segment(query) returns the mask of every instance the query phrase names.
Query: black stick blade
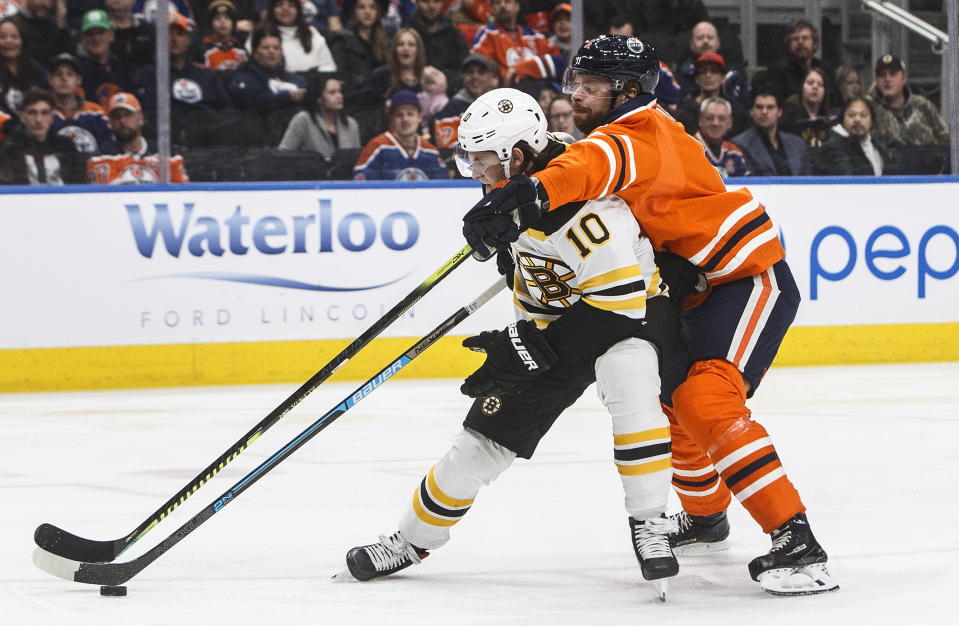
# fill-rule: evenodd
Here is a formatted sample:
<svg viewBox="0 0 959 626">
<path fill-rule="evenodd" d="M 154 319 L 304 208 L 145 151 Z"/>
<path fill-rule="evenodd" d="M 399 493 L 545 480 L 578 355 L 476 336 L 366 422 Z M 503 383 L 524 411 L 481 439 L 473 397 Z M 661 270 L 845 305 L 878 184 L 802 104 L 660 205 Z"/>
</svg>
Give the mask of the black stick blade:
<svg viewBox="0 0 959 626">
<path fill-rule="evenodd" d="M 126 544 L 123 540 L 97 541 L 77 536 L 51 524 L 43 523 L 35 529 L 34 540 L 37 546 L 50 553 L 74 561 L 97 562 L 109 562 L 114 560 L 124 548 Z"/>
<path fill-rule="evenodd" d="M 117 586 L 126 582 L 142 569 L 142 563 L 136 560 L 122 563 L 84 563 L 64 558 L 46 551 L 39 547 L 34 550 L 33 561 L 38 568 L 52 575 L 66 580 L 97 585 Z"/>
</svg>

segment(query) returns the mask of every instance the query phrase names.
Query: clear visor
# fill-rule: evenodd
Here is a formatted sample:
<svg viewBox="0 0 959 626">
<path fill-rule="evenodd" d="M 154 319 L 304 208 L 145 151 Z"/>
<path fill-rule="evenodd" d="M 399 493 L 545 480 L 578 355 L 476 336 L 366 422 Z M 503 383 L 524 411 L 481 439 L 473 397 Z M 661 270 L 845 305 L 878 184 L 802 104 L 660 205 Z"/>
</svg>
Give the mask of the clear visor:
<svg viewBox="0 0 959 626">
<path fill-rule="evenodd" d="M 503 161 L 500 161 L 494 152 L 490 151 L 478 152 L 468 152 L 458 143 L 454 152 L 454 159 L 458 170 L 461 175 L 468 178 L 474 178 L 474 172 L 478 175 L 482 175 L 490 167 L 498 164 L 503 165 Z"/>
<path fill-rule="evenodd" d="M 567 68 L 564 75 L 562 86 L 563 93 L 570 95 L 580 95 L 592 97 L 613 97 L 613 88 L 612 81 L 608 78 L 601 76 Z"/>
</svg>

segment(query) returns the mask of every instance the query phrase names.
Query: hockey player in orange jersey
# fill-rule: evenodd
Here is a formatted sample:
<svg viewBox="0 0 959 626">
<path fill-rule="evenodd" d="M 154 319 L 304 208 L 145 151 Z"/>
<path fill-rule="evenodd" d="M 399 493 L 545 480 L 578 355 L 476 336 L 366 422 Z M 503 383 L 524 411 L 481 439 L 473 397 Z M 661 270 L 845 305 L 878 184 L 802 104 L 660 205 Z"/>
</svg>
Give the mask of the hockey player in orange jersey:
<svg viewBox="0 0 959 626">
<path fill-rule="evenodd" d="M 827 555 L 811 532 L 799 494 L 787 476 L 765 427 L 753 420 L 745 402 L 758 387 L 796 313 L 800 298 L 775 228 L 764 209 L 747 189 L 728 191 L 716 169 L 706 159 L 703 148 L 652 97 L 658 78 L 658 60 L 653 49 L 638 38 L 615 34 L 587 41 L 573 58 L 563 89 L 572 96 L 575 123 L 587 135 L 532 178 L 516 175 L 492 191 L 464 217 L 464 233 L 469 243 L 504 247 L 551 207 L 615 194 L 625 201 L 654 247 L 673 262 L 660 262 L 674 295 L 683 302 L 683 349 L 664 360 L 662 401 L 670 410 L 673 441 L 674 485 L 686 510 L 675 516 L 674 544 L 722 540 L 729 531 L 724 512 L 731 491 L 772 539 L 772 550 L 749 563 L 749 573 L 766 591 L 779 595 L 812 594 L 839 588 L 826 569 Z"/>
</svg>

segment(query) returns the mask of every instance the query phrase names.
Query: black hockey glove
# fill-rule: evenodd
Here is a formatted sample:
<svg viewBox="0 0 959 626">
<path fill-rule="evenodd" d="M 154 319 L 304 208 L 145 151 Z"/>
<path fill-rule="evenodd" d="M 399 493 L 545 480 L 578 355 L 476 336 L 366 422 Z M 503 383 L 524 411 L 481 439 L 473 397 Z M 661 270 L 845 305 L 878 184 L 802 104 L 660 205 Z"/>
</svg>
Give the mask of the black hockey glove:
<svg viewBox="0 0 959 626">
<path fill-rule="evenodd" d="M 705 291 L 708 287 L 707 279 L 698 268 L 686 259 L 673 253 L 662 251 L 654 251 L 655 261 L 660 271 L 661 278 L 669 288 L 669 299 L 675 310 L 681 311 L 684 303 L 689 296 Z"/>
<path fill-rule="evenodd" d="M 522 320 L 507 326 L 503 331 L 486 331 L 477 336 L 469 337 L 463 341 L 463 346 L 487 355 L 485 363 L 465 380 L 460 390 L 463 394 L 474 398 L 515 393 L 532 379 L 549 369 L 559 358 L 532 321 Z"/>
<path fill-rule="evenodd" d="M 503 249 L 516 240 L 523 231 L 540 219 L 543 213 L 549 207 L 548 198 L 537 181 L 525 175 L 517 174 L 490 190 L 464 217 L 463 235 L 476 252 L 488 248 Z"/>
<path fill-rule="evenodd" d="M 507 288 L 512 291 L 514 285 L 515 271 L 516 267 L 511 250 L 507 248 L 496 253 L 497 271 L 505 277 Z"/>
</svg>

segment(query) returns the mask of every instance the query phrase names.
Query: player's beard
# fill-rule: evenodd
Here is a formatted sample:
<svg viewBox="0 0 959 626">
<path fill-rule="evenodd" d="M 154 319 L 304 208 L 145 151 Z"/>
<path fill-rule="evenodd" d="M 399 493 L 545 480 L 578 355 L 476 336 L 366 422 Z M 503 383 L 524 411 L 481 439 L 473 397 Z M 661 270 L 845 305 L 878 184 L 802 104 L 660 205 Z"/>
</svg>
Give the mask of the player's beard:
<svg viewBox="0 0 959 626">
<path fill-rule="evenodd" d="M 589 134 L 599 126 L 599 122 L 606 113 L 599 113 L 590 108 L 586 107 L 574 108 L 573 115 L 573 121 L 577 129 L 585 135 Z"/>
</svg>

